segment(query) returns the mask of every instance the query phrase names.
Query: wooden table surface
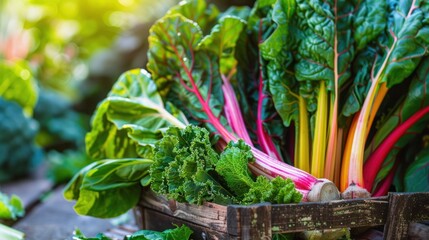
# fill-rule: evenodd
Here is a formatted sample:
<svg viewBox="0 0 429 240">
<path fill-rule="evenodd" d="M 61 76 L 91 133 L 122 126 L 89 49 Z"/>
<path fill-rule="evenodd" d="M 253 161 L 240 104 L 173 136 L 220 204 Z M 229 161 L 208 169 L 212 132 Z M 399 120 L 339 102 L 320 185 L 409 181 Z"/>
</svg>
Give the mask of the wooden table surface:
<svg viewBox="0 0 429 240">
<path fill-rule="evenodd" d="M 7 183 L 0 183 L 0 191 L 9 195 L 14 194 L 21 198 L 26 210 L 25 216 L 13 223 L 12 227 L 25 233 L 27 240 L 55 240 L 72 239 L 74 230 L 78 228 L 88 237 L 95 237 L 97 233 L 102 233 L 114 239 L 123 239 L 124 236 L 138 229 L 133 223 L 131 213 L 128 217 L 128 220 L 121 225 L 113 225 L 113 219 L 101 219 L 85 216 L 80 216 L 75 213 L 73 208 L 74 202 L 70 202 L 64 199 L 63 194 L 64 185 L 54 186 L 52 182 L 42 177 L 39 174 L 25 179 L 14 181 Z"/>
</svg>

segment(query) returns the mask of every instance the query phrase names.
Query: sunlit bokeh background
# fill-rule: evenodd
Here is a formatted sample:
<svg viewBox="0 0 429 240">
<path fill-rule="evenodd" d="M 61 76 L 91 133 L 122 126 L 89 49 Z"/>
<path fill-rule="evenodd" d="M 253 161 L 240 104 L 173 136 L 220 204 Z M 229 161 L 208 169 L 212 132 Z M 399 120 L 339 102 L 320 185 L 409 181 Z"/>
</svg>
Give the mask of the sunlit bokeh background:
<svg viewBox="0 0 429 240">
<path fill-rule="evenodd" d="M 31 173 L 36 165 L 47 162 L 48 174 L 55 182 L 63 182 L 70 178 L 77 170 L 92 161 L 85 155 L 84 138 L 89 128 L 91 115 L 99 101 L 104 98 L 114 82 L 122 72 L 135 67 L 144 68 L 146 63 L 147 35 L 151 24 L 165 13 L 177 0 L 44 0 L 0 0 L 0 83 L 0 96 L 11 95 L 5 100 L 15 100 L 21 97 L 12 95 L 29 94 L 22 92 L 14 92 L 9 84 L 18 85 L 17 79 L 31 79 L 35 84 L 33 98 L 37 99 L 37 103 L 19 100 L 28 104 L 22 106 L 28 128 L 13 134 L 17 136 L 31 132 L 25 139 L 26 144 L 20 143 L 13 146 L 7 143 L 0 142 L 0 150 L 4 156 L 0 158 L 0 169 L 11 174 L 0 172 L 4 177 L 1 181 L 13 180 L 17 177 L 22 177 L 23 173 Z M 14 127 L 16 116 L 1 121 L 12 121 L 9 125 Z M 14 163 L 11 159 L 23 159 Z M 19 131 L 17 126 L 14 131 Z"/>
<path fill-rule="evenodd" d="M 150 27 L 155 21 L 163 16 L 173 5 L 178 4 L 180 0 L 0 0 L 0 101 L 0 131 L 9 131 L 9 133 L 0 135 L 0 182 L 13 180 L 19 177 L 25 177 L 25 173 L 33 173 L 36 166 L 44 165 L 48 176 L 55 182 L 60 183 L 67 181 L 82 167 L 93 161 L 85 154 L 85 134 L 90 130 L 90 118 L 97 105 L 106 95 L 122 72 L 135 68 L 146 68 L 148 43 L 147 39 Z M 221 9 L 234 5 L 251 5 L 254 0 L 207 0 Z M 13 115 L 6 115 L 3 109 L 12 109 Z"/>
</svg>

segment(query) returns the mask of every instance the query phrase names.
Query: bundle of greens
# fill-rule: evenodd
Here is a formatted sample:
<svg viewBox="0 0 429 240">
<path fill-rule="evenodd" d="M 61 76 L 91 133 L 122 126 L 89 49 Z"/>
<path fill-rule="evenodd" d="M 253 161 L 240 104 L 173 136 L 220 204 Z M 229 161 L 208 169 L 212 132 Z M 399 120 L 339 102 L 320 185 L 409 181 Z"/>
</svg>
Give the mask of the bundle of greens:
<svg viewBox="0 0 429 240">
<path fill-rule="evenodd" d="M 408 177 L 427 168 L 427 158 L 419 155 L 418 161 L 408 167 L 399 161 L 410 142 L 421 139 L 429 119 L 426 115 L 429 109 L 426 93 L 428 75 L 429 19 L 429 5 L 428 1 L 410 0 L 377 1 L 373 0 L 339 1 L 292 0 L 258 0 L 253 7 L 232 7 L 223 12 L 201 0 L 189 0 L 177 5 L 153 25 L 150 31 L 147 70 L 134 70 L 124 73 L 115 84 L 109 94 L 99 105 L 93 117 L 92 129 L 86 136 L 87 150 L 91 157 L 98 159 L 112 159 L 88 167 L 68 185 L 66 192 L 70 199 L 76 199 L 82 208 L 85 197 L 91 200 L 88 208 L 106 202 L 105 198 L 119 198 L 108 193 L 113 189 L 134 188 L 140 179 L 142 185 L 151 185 L 152 189 L 180 201 L 199 203 L 209 201 L 251 203 L 259 201 L 285 202 L 296 198 L 291 187 L 278 181 L 290 179 L 306 201 L 327 200 L 338 197 L 331 184 L 320 185 L 326 178 L 336 183 L 346 197 L 355 197 L 386 194 L 392 182 L 395 170 L 405 168 Z M 130 168 L 125 171 L 134 177 L 127 180 L 122 176 L 111 183 L 109 164 L 119 169 L 131 158 L 136 165 L 143 164 L 140 176 Z M 99 176 L 99 187 L 87 184 L 102 165 L 106 170 L 106 182 Z M 275 195 L 287 196 L 277 200 L 258 192 L 259 185 L 269 190 L 269 185 L 276 186 Z M 243 162 L 247 164 L 250 173 L 243 170 Z M 417 156 L 416 152 L 407 151 L 407 156 Z M 104 197 L 88 197 L 88 192 Z M 208 147 L 209 141 L 216 151 Z M 402 89 L 409 89 L 406 95 Z"/>
<path fill-rule="evenodd" d="M 35 120 L 31 118 L 38 94 L 37 88 L 28 66 L 21 62 L 11 63 L 0 60 L 0 118 L 1 122 L 0 127 L 0 182 L 7 181 L 16 178 L 24 176 L 32 172 L 42 159 L 42 151 L 35 143 L 35 138 L 38 131 L 38 124 Z"/>
</svg>

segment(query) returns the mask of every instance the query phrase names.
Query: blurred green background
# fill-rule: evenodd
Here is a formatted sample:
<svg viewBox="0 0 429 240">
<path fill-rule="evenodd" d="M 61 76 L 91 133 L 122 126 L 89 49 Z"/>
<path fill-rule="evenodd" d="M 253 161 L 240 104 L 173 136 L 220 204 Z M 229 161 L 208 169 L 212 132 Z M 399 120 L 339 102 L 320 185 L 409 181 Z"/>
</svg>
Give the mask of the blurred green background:
<svg viewBox="0 0 429 240">
<path fill-rule="evenodd" d="M 171 6 L 178 3 L 178 0 L 90 0 L 0 0 L 0 182 L 9 181 L 32 174 L 43 162 L 48 176 L 57 183 L 65 182 L 75 174 L 78 170 L 92 161 L 85 153 L 84 138 L 89 128 L 90 118 L 99 101 L 103 99 L 120 74 L 132 68 L 144 68 L 146 64 L 147 38 L 149 29 L 154 21 L 164 15 Z M 253 0 L 215 0 L 207 2 L 214 2 L 221 10 L 231 5 L 253 5 Z"/>
</svg>

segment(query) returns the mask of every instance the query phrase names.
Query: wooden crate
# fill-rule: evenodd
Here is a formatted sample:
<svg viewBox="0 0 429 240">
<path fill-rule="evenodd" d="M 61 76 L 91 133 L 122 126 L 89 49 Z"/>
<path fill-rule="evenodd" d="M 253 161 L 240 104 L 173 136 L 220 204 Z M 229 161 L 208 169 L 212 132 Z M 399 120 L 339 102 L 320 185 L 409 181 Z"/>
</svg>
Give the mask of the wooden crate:
<svg viewBox="0 0 429 240">
<path fill-rule="evenodd" d="M 274 233 L 284 233 L 345 228 L 357 229 L 362 228 L 367 228 L 384 225 L 384 239 L 407 239 L 409 224 L 429 219 L 429 193 L 392 193 L 385 197 L 363 199 L 339 200 L 327 202 L 290 204 L 274 204 L 264 203 L 247 206 L 237 205 L 226 206 L 210 203 L 200 206 L 172 201 L 162 196 L 158 196 L 149 191 L 145 191 L 135 212 L 138 225 L 143 229 L 162 230 L 175 227 L 171 224 L 187 224 L 194 232 L 193 239 L 270 239 Z"/>
</svg>

